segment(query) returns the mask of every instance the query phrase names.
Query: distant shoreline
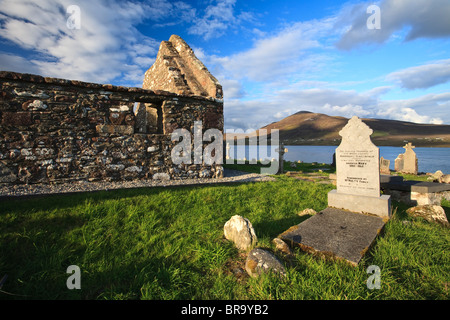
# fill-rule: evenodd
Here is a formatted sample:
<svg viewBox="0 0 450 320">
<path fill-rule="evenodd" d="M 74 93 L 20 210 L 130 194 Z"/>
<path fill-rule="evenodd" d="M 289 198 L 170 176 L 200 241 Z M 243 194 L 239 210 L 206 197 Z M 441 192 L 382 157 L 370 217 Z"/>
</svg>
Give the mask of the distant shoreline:
<svg viewBox="0 0 450 320">
<path fill-rule="evenodd" d="M 416 147 L 444 148 L 450 148 L 450 142 L 446 140 L 441 141 L 435 138 L 428 138 L 431 140 L 419 139 L 406 139 L 400 140 L 396 139 L 392 139 L 389 141 L 384 137 L 372 137 L 371 140 L 376 146 L 391 147 L 402 147 L 406 144 L 410 142 Z M 283 145 L 300 146 L 338 146 L 342 140 L 338 139 L 334 139 L 330 140 L 326 139 L 322 139 L 304 139 L 304 141 L 298 142 L 302 139 L 280 139 Z M 261 137 L 257 137 L 256 143 L 262 145 L 270 145 L 271 140 L 270 137 L 264 137 L 264 139 L 257 139 Z M 245 139 L 245 145 L 249 145 L 249 137 L 239 138 L 235 140 L 235 144 L 240 143 Z M 226 138 L 226 133 L 223 140 L 225 145 L 227 141 Z"/>
<path fill-rule="evenodd" d="M 412 142 L 413 146 L 423 148 L 450 148 L 450 144 L 433 144 L 427 143 L 429 144 L 421 143 L 416 143 L 412 141 L 407 141 L 400 144 L 381 144 L 376 141 L 371 141 L 378 147 L 402 147 L 409 142 Z M 323 143 L 301 143 L 303 144 L 295 143 L 291 143 L 288 141 L 282 141 L 281 143 L 285 146 L 331 146 L 338 147 L 340 143 L 340 140 L 338 143 L 330 141 L 323 141 Z M 257 144 L 261 146 L 267 145 L 271 145 L 269 144 Z M 249 145 L 248 141 L 246 141 L 245 145 L 247 146 Z M 224 144 L 226 144 L 227 140 L 224 140 Z"/>
<path fill-rule="evenodd" d="M 281 142 L 286 146 L 335 146 L 339 146 L 339 143 L 332 143 L 329 141 L 325 141 L 322 143 L 305 143 L 301 144 L 295 143 L 291 143 L 289 141 L 285 142 Z M 426 148 L 450 148 L 450 144 L 434 144 L 418 143 L 412 142 L 412 143 L 415 147 Z M 378 141 L 371 141 L 378 147 L 382 146 L 385 147 L 402 147 L 406 144 L 411 141 L 404 142 L 401 144 L 381 144 L 376 142 Z"/>
</svg>

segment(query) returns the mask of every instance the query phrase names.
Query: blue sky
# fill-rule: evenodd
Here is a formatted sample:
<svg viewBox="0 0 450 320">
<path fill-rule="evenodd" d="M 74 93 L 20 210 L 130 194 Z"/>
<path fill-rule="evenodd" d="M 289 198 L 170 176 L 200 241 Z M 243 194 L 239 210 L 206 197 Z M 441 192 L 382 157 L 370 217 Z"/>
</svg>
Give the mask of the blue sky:
<svg viewBox="0 0 450 320">
<path fill-rule="evenodd" d="M 348 117 L 354 116 L 391 119 L 423 123 L 450 124 L 450 1 L 446 0 L 319 1 L 217 0 L 180 1 L 158 0 L 140 1 L 120 0 L 0 0 L 0 69 L 94 82 L 140 87 L 146 70 L 153 64 L 161 41 L 168 40 L 173 33 L 181 36 L 224 87 L 225 128 L 249 130 L 258 128 L 302 110 Z M 80 29 L 67 28 L 68 9 L 73 4 L 80 8 Z M 366 10 L 371 4 L 379 7 L 380 29 L 369 29 L 366 21 L 372 19 L 374 12 Z"/>
</svg>

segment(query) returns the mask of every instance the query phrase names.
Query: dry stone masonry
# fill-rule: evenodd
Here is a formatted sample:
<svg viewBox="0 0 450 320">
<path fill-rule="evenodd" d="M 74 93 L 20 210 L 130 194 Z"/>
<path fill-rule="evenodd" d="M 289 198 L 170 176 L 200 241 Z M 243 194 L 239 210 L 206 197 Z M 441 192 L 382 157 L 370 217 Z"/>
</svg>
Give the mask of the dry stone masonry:
<svg viewBox="0 0 450 320">
<path fill-rule="evenodd" d="M 192 50 L 183 39 L 176 35 L 172 35 L 169 40 L 161 43 L 155 64 L 145 73 L 143 88 L 154 90 L 165 90 L 187 96 L 195 95 L 219 99 L 223 99 L 222 87 L 214 76 L 212 76 L 203 64 L 195 55 Z"/>
<path fill-rule="evenodd" d="M 219 164 L 190 163 L 174 164 L 171 159 L 171 150 L 179 141 L 171 141 L 171 134 L 178 128 L 188 129 L 193 135 L 194 122 L 201 123 L 203 132 L 211 128 L 223 131 L 223 104 L 221 86 L 199 61 L 180 37 L 172 36 L 170 41 L 163 44 L 154 65 L 147 71 L 143 89 L 92 83 L 4 71 L 0 72 L 1 93 L 0 98 L 0 183 L 14 184 L 71 182 L 78 181 L 117 181 L 141 179 L 182 179 L 204 177 L 221 177 L 223 169 Z M 178 85 L 183 77 L 191 90 L 179 90 Z M 167 67 L 167 61 L 177 63 L 180 72 Z M 166 54 L 164 47 L 175 47 L 171 52 Z M 201 148 L 207 147 L 208 142 L 202 142 Z"/>
</svg>

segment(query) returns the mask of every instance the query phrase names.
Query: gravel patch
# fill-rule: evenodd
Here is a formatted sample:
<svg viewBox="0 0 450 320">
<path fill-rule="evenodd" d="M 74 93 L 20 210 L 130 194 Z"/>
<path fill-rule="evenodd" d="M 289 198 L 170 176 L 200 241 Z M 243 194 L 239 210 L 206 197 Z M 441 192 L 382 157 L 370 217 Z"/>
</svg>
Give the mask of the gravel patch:
<svg viewBox="0 0 450 320">
<path fill-rule="evenodd" d="M 95 191 L 133 188 L 156 187 L 189 186 L 200 185 L 254 182 L 274 181 L 274 177 L 253 173 L 248 173 L 234 170 L 224 169 L 224 178 L 218 179 L 207 178 L 199 179 L 161 180 L 156 180 L 152 179 L 146 180 L 107 182 L 91 182 L 81 181 L 72 183 L 50 184 L 45 185 L 41 184 L 7 185 L 0 186 L 0 197 L 8 197 L 53 194 L 58 194 Z"/>
</svg>

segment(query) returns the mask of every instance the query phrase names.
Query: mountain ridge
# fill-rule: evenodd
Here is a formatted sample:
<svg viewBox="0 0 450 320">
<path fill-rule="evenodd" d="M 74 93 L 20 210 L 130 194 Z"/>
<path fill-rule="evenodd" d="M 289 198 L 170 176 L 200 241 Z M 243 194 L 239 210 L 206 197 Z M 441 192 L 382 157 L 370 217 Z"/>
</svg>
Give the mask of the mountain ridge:
<svg viewBox="0 0 450 320">
<path fill-rule="evenodd" d="M 261 128 L 269 130 L 278 129 L 281 142 L 286 145 L 339 145 L 341 138 L 338 132 L 345 126 L 349 119 L 341 116 L 330 116 L 325 114 L 306 111 L 299 111 L 279 121 L 267 125 Z M 414 146 L 423 147 L 450 147 L 450 125 L 420 124 L 411 122 L 385 119 L 365 118 L 360 119 L 374 131 L 370 138 L 377 146 L 404 146 L 406 142 L 412 142 Z"/>
</svg>

